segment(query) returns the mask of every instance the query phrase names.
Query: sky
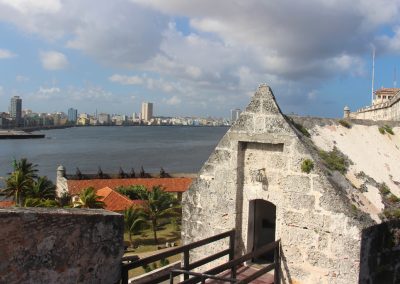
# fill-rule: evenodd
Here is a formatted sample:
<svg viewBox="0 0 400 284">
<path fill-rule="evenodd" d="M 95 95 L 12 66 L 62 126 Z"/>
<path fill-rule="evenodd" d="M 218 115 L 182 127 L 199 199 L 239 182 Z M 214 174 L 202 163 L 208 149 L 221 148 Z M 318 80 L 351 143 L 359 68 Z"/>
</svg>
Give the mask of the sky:
<svg viewBox="0 0 400 284">
<path fill-rule="evenodd" d="M 8 111 L 11 97 L 17 95 L 23 98 L 23 107 L 38 112 L 66 111 L 70 107 L 78 108 L 78 112 L 102 112 L 124 114 L 139 112 L 142 101 L 154 102 L 155 116 L 198 116 L 229 117 L 231 108 L 245 108 L 259 84 L 266 83 L 271 87 L 284 113 L 328 117 L 341 117 L 345 104 L 354 110 L 371 103 L 372 48 L 376 50 L 375 71 L 375 88 L 394 86 L 395 72 L 400 86 L 400 0 L 306 0 L 302 1 L 226 0 L 215 1 L 203 0 L 87 0 L 83 1 L 61 0 L 0 0 L 0 111 Z"/>
</svg>

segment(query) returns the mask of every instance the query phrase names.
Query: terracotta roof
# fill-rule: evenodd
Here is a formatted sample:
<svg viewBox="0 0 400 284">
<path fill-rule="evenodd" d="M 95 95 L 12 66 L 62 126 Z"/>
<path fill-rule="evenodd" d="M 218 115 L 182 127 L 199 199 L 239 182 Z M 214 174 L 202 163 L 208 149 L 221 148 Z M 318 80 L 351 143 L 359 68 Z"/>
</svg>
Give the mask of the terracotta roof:
<svg viewBox="0 0 400 284">
<path fill-rule="evenodd" d="M 103 201 L 105 205 L 104 209 L 112 211 L 122 211 L 129 207 L 137 205 L 140 205 L 144 202 L 140 200 L 131 200 L 125 196 L 115 191 L 108 187 L 107 187 L 97 190 L 96 193 L 97 195 L 103 197 L 99 199 L 99 200 Z"/>
<path fill-rule="evenodd" d="M 0 207 L 12 207 L 16 204 L 15 203 L 14 201 L 0 201 Z"/>
<path fill-rule="evenodd" d="M 168 192 L 183 192 L 187 191 L 192 182 L 192 178 L 181 177 L 179 178 L 138 178 L 116 179 L 99 179 L 77 180 L 67 180 L 68 190 L 71 195 L 75 195 L 80 193 L 84 189 L 88 187 L 92 187 L 96 190 L 106 187 L 113 189 L 115 189 L 120 186 L 142 185 L 151 190 L 153 186 L 160 186 Z"/>
</svg>

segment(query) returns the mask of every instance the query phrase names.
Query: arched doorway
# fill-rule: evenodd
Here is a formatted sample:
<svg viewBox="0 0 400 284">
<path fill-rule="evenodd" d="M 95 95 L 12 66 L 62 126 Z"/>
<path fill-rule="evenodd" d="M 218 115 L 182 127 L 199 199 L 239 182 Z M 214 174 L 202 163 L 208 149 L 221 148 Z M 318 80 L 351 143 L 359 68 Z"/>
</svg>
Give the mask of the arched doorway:
<svg viewBox="0 0 400 284">
<path fill-rule="evenodd" d="M 276 208 L 276 207 L 273 203 L 260 199 L 251 200 L 249 204 L 248 236 L 248 250 L 252 251 L 274 241 L 275 241 Z M 252 262 L 261 263 L 273 262 L 274 256 L 274 252 L 273 251 L 252 260 L 254 261 Z"/>
</svg>

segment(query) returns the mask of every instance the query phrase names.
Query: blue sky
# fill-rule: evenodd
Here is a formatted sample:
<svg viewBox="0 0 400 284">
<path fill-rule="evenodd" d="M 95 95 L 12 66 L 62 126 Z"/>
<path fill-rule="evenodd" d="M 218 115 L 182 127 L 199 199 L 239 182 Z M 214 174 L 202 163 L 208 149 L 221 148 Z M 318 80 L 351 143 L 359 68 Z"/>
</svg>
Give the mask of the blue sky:
<svg viewBox="0 0 400 284">
<path fill-rule="evenodd" d="M 139 111 L 142 100 L 154 102 L 156 115 L 185 115 L 228 117 L 231 109 L 245 107 L 258 84 L 265 83 L 271 86 L 283 111 L 305 115 L 339 117 L 345 104 L 354 110 L 370 103 L 371 81 L 371 59 L 372 45 L 376 48 L 375 87 L 393 87 L 394 67 L 400 79 L 400 1 L 345 0 L 271 1 L 253 0 L 243 1 L 223 0 L 219 1 L 147 0 L 84 1 L 50 0 L 33 1 L 23 0 L 0 0 L 0 111 L 7 111 L 11 95 L 21 95 L 24 107 L 40 112 L 66 111 L 70 107 L 78 108 L 79 112 L 102 112 L 128 114 Z"/>
</svg>

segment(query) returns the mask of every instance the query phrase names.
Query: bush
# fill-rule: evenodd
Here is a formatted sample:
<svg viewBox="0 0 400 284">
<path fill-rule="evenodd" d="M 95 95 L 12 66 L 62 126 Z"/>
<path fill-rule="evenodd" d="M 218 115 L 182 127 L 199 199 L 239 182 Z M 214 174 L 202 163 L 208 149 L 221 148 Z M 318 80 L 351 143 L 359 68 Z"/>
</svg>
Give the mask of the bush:
<svg viewBox="0 0 400 284">
<path fill-rule="evenodd" d="M 164 258 L 160 260 L 160 266 L 162 267 L 168 265 L 169 265 L 170 262 L 169 261 L 167 258 Z"/>
<path fill-rule="evenodd" d="M 312 160 L 308 159 L 307 159 L 302 162 L 301 167 L 302 172 L 304 172 L 308 174 L 313 170 L 314 166 L 314 164 Z"/>
<path fill-rule="evenodd" d="M 387 218 L 388 219 L 400 219 L 400 209 L 398 208 L 394 209 L 385 209 L 383 212 L 383 216 Z"/>
<path fill-rule="evenodd" d="M 384 125 L 384 128 L 387 133 L 391 135 L 394 135 L 394 133 L 391 127 L 387 125 Z"/>
<path fill-rule="evenodd" d="M 390 196 L 388 198 L 389 202 L 394 203 L 396 203 L 400 201 L 400 199 L 396 196 L 392 194 L 390 194 Z"/>
<path fill-rule="evenodd" d="M 147 264 L 145 265 L 142 266 L 142 267 L 146 274 L 147 273 L 152 271 L 152 268 Z"/>
<path fill-rule="evenodd" d="M 378 129 L 379 131 L 382 135 L 385 134 L 385 128 L 383 127 L 379 127 Z"/>
<path fill-rule="evenodd" d="M 337 122 L 339 122 L 339 124 L 346 128 L 350 128 L 349 129 L 351 128 L 351 124 L 347 121 L 343 119 L 341 119 Z"/>
<path fill-rule="evenodd" d="M 327 151 L 319 150 L 318 152 L 321 158 L 324 162 L 328 169 L 332 170 L 336 170 L 343 174 L 345 174 L 347 171 L 349 164 L 349 162 L 347 158 L 335 147 L 334 147 L 332 151 L 328 152 Z"/>
<path fill-rule="evenodd" d="M 381 193 L 381 194 L 386 195 L 390 193 L 390 191 L 386 184 L 384 183 L 380 185 L 379 189 Z"/>
<path fill-rule="evenodd" d="M 139 185 L 135 185 L 126 187 L 121 186 L 116 188 L 116 191 L 128 197 L 133 200 L 143 199 L 142 198 L 142 196 L 148 192 L 146 188 L 146 187 Z"/>
<path fill-rule="evenodd" d="M 152 265 L 152 267 L 154 270 L 158 268 L 157 262 L 153 262 Z"/>
<path fill-rule="evenodd" d="M 307 137 L 311 137 L 310 133 L 308 131 L 304 126 L 300 124 L 295 122 L 292 119 L 292 122 L 296 129 L 298 129 L 301 133 Z"/>
</svg>

